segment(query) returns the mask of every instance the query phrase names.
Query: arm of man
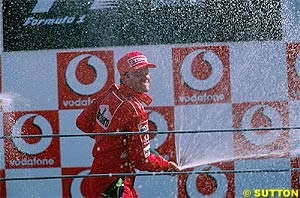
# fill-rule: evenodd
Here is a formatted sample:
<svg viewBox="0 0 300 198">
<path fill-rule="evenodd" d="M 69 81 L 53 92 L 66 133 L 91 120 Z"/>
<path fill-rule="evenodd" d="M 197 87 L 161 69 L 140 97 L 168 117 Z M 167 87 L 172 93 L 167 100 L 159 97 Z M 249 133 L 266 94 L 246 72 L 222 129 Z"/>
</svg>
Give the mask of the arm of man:
<svg viewBox="0 0 300 198">
<path fill-rule="evenodd" d="M 94 132 L 95 122 L 96 124 L 96 119 L 98 108 L 98 102 L 95 100 L 93 100 L 92 104 L 91 104 L 82 111 L 79 115 L 76 120 L 76 124 L 78 128 L 84 132 L 89 133 L 90 133 Z"/>
<path fill-rule="evenodd" d="M 144 146 L 144 144 L 142 140 L 142 136 L 140 135 L 132 135 L 128 137 L 128 156 L 133 166 L 138 169 L 144 171 L 151 171 L 156 172 L 165 171 L 165 172 L 169 171 L 171 172 L 180 170 L 175 162 L 168 161 L 161 156 L 157 155 L 154 154 L 150 152 L 150 143 L 149 146 Z"/>
</svg>

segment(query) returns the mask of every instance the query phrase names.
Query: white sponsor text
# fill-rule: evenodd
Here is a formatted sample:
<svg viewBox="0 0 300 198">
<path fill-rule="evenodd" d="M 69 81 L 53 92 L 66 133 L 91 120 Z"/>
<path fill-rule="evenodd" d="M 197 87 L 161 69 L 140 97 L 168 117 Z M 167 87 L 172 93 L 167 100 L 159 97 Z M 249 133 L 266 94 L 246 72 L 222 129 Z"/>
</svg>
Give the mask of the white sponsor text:
<svg viewBox="0 0 300 198">
<path fill-rule="evenodd" d="M 67 100 L 63 101 L 63 106 L 68 107 L 78 106 L 77 107 L 83 106 L 87 106 L 91 104 L 92 102 L 92 100 L 89 96 L 87 100 L 85 100 L 80 98 L 76 100 Z"/>
<path fill-rule="evenodd" d="M 192 102 L 217 102 L 221 101 L 225 99 L 225 96 L 223 94 L 217 95 L 218 94 L 211 95 L 207 95 L 206 93 L 203 95 L 199 95 L 195 94 L 192 96 L 179 96 L 179 101 L 183 103 L 184 101 L 185 103 Z"/>
<path fill-rule="evenodd" d="M 27 158 L 16 160 L 18 159 L 14 160 L 10 160 L 10 166 L 38 166 L 36 165 L 40 166 L 42 165 L 44 166 L 49 165 L 53 165 L 54 163 L 54 159 L 39 159 L 35 157 L 32 159 L 27 159 Z"/>
<path fill-rule="evenodd" d="M 51 18 L 41 19 L 33 17 L 30 17 L 26 18 L 24 24 L 23 22 L 23 26 L 46 26 L 59 25 L 66 24 L 79 23 L 83 23 L 86 16 L 87 15 L 81 15 L 83 16 L 79 16 L 78 18 L 74 16 L 67 16 L 60 18 Z"/>
</svg>

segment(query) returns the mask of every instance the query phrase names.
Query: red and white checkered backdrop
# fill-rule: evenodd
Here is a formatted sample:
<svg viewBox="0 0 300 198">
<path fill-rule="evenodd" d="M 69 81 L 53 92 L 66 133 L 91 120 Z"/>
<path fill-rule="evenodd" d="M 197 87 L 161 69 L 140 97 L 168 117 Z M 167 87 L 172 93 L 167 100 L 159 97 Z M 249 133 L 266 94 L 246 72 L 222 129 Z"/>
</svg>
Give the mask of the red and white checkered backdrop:
<svg viewBox="0 0 300 198">
<path fill-rule="evenodd" d="M 222 130 L 218 133 L 180 134 L 161 134 L 152 137 L 152 146 L 168 159 L 175 160 L 188 171 L 209 171 L 263 169 L 274 170 L 296 168 L 300 168 L 300 141 L 299 130 L 281 130 L 250 132 L 222 132 L 224 130 L 240 128 L 281 127 L 300 127 L 300 57 L 300 21 L 290 9 L 290 1 L 282 0 L 282 13 L 283 35 L 281 41 L 219 42 L 151 45 L 41 50 L 6 52 L 1 40 L 0 85 L 2 109 L 0 115 L 0 137 L 11 135 L 29 135 L 34 134 L 51 135 L 46 138 L 32 138 L 0 139 L 0 178 L 61 176 L 78 175 L 87 175 L 92 161 L 91 151 L 94 141 L 87 136 L 71 137 L 52 137 L 53 134 L 68 135 L 84 134 L 75 125 L 76 118 L 83 108 L 90 104 L 91 100 L 108 89 L 113 82 L 119 83 L 119 75 L 116 68 L 116 62 L 125 53 L 135 50 L 143 52 L 151 62 L 155 63 L 158 67 L 151 70 L 151 88 L 149 95 L 153 97 L 153 103 L 146 108 L 149 113 L 150 129 L 158 131 L 211 130 Z M 135 187 L 141 197 L 241 197 L 244 189 L 299 189 L 299 172 L 268 172 L 242 173 L 226 172 L 219 174 L 196 174 L 173 176 L 137 176 Z M 0 181 L 0 197 L 80 197 L 89 195 L 84 177 L 68 178 Z"/>
</svg>

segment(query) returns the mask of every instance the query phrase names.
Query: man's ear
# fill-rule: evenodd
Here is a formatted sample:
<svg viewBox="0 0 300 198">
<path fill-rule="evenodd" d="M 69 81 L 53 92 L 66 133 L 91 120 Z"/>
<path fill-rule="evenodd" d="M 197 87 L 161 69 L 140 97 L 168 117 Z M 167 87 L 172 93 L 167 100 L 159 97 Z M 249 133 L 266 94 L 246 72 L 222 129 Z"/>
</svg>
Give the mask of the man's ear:
<svg viewBox="0 0 300 198">
<path fill-rule="evenodd" d="M 128 72 L 126 72 L 123 76 L 124 79 L 126 80 L 130 79 L 130 76 Z"/>
<path fill-rule="evenodd" d="M 120 77 L 120 81 L 124 84 L 127 84 L 127 82 L 130 77 L 128 74 L 129 73 L 126 73 Z"/>
</svg>

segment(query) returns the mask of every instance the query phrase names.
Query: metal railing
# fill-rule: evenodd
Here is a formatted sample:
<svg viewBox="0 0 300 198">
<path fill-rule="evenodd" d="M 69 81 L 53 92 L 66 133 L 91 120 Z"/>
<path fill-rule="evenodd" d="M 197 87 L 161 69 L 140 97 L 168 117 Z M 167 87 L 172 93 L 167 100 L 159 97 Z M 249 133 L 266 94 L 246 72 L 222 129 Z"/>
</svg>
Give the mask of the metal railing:
<svg viewBox="0 0 300 198">
<path fill-rule="evenodd" d="M 163 176 L 168 175 L 173 176 L 197 174 L 221 174 L 232 173 L 236 174 L 251 173 L 262 173 L 295 172 L 300 172 L 300 168 L 296 168 L 276 169 L 258 169 L 236 170 L 216 170 L 190 171 L 168 172 L 148 172 L 126 173 L 115 173 L 99 174 L 77 175 L 61 175 L 43 176 L 21 177 L 12 177 L 0 178 L 0 181 L 28 180 L 39 180 L 60 179 L 92 177 L 109 177 L 132 176 Z M 65 138 L 84 137 L 107 136 L 129 135 L 150 134 L 156 135 L 161 134 L 188 134 L 211 133 L 220 133 L 243 132 L 263 131 L 282 130 L 299 130 L 300 127 L 291 127 L 269 128 L 242 128 L 224 129 L 202 130 L 193 130 L 171 131 L 159 131 L 137 132 L 113 132 L 93 133 L 71 134 L 60 134 L 42 135 L 44 134 L 36 135 L 8 135 L 0 136 L 0 139 L 28 138 Z"/>
</svg>

